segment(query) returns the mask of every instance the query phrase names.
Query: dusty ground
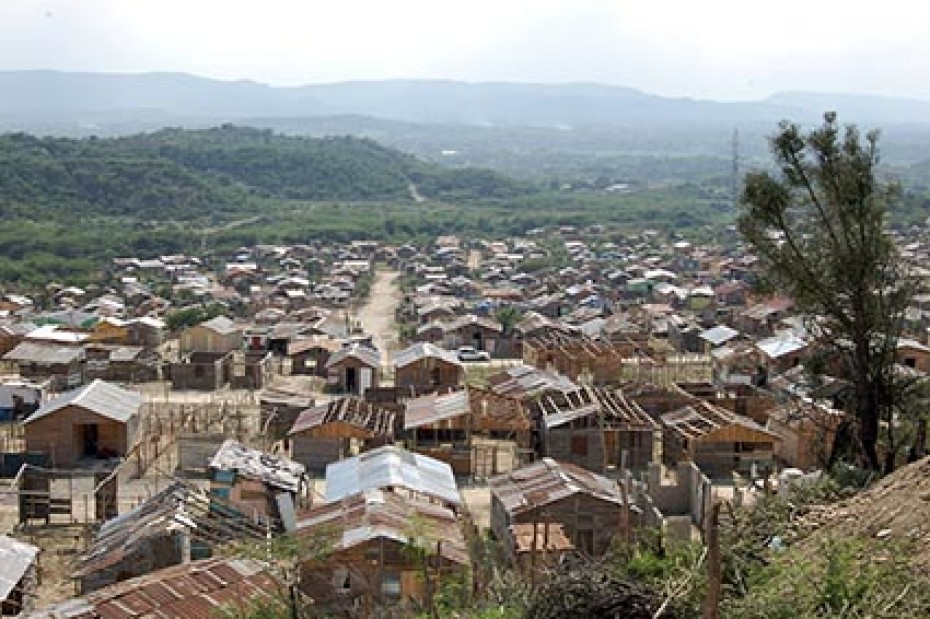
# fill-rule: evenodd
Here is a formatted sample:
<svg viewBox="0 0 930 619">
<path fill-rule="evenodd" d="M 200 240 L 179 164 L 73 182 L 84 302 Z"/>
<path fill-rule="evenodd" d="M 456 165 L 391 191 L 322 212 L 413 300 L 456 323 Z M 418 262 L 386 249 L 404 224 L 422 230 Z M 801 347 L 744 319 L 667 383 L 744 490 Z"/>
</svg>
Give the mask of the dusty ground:
<svg viewBox="0 0 930 619">
<path fill-rule="evenodd" d="M 812 529 L 813 533 L 801 543 L 812 552 L 817 552 L 823 539 L 828 537 L 843 538 L 855 538 L 873 543 L 901 545 L 912 560 L 915 570 L 930 579 L 930 456 L 900 469 L 871 488 L 847 500 L 818 508 L 803 517 L 797 524 L 802 529 Z"/>
<path fill-rule="evenodd" d="M 88 532 L 83 524 L 69 524 L 67 517 L 57 517 L 59 524 L 51 527 L 34 526 L 24 530 L 17 526 L 17 496 L 8 490 L 8 482 L 0 481 L 0 532 L 10 533 L 43 549 L 40 560 L 41 577 L 38 604 L 45 605 L 68 598 L 75 593 L 70 577 L 75 556 L 85 548 Z M 392 353 L 400 347 L 394 316 L 401 299 L 401 293 L 395 283 L 398 273 L 393 271 L 378 271 L 369 298 L 358 311 L 357 317 L 366 333 L 371 334 L 374 342 L 382 352 L 382 360 L 386 368 L 390 367 Z M 137 385 L 149 403 L 191 406 L 225 403 L 245 412 L 248 433 L 252 434 L 258 427 L 258 394 L 247 391 L 224 390 L 216 392 L 174 391 L 165 382 L 156 382 Z M 170 483 L 176 460 L 175 450 L 169 448 L 141 479 L 121 479 L 119 490 L 120 513 L 126 512 Z M 464 486 L 462 493 L 467 506 L 479 526 L 489 527 L 490 494 L 485 483 Z M 309 393 L 319 402 L 328 399 L 320 391 L 319 379 L 279 375 L 274 378 L 273 387 Z M 492 364 L 470 364 L 469 374 L 482 374 L 497 370 L 512 363 L 495 360 Z M 322 500 L 325 484 L 322 480 L 315 480 L 314 487 L 315 500 Z M 82 503 L 79 496 L 75 501 L 75 519 L 84 520 Z M 502 454 L 499 464 L 502 469 L 509 468 L 509 457 Z"/>
<path fill-rule="evenodd" d="M 396 309 L 401 302 L 401 293 L 395 283 L 399 273 L 395 271 L 377 271 L 368 300 L 358 311 L 357 317 L 366 333 L 371 335 L 374 343 L 381 352 L 383 368 L 390 368 L 392 353 L 399 348 L 398 333 L 394 318 Z"/>
</svg>

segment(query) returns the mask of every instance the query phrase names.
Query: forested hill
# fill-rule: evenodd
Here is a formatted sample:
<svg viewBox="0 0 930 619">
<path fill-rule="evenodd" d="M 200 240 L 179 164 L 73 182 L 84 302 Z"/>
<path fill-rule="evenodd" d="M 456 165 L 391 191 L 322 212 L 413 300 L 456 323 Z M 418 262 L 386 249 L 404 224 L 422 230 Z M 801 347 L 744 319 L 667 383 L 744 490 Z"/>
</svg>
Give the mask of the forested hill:
<svg viewBox="0 0 930 619">
<path fill-rule="evenodd" d="M 42 216 L 65 211 L 73 215 L 125 216 L 157 220 L 202 218 L 218 211 L 228 213 L 248 209 L 251 197 L 324 201 L 413 200 L 412 184 L 419 196 L 444 199 L 507 198 L 526 194 L 532 188 L 485 169 L 445 169 L 369 140 L 350 137 L 307 138 L 281 136 L 270 131 L 226 125 L 208 130 L 165 129 L 157 132 L 110 139 L 40 138 L 25 134 L 0 135 L 0 212 L 8 216 Z"/>
</svg>

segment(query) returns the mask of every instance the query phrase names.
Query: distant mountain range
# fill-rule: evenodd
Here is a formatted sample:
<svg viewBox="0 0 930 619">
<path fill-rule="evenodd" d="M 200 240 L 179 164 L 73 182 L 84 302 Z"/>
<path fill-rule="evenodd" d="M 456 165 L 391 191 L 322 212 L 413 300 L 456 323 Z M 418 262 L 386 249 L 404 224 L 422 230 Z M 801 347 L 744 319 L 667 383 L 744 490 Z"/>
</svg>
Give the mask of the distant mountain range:
<svg viewBox="0 0 930 619">
<path fill-rule="evenodd" d="M 354 115 L 397 121 L 485 126 L 572 128 L 599 126 L 685 126 L 699 124 L 722 126 L 769 126 L 783 118 L 815 123 L 825 109 L 837 110 L 842 120 L 877 125 L 930 124 L 930 102 L 873 96 L 812 93 L 780 93 L 761 101 L 727 102 L 656 96 L 626 87 L 582 83 L 554 85 L 511 83 L 474 83 L 428 80 L 363 81 L 288 87 L 275 87 L 249 81 L 222 81 L 175 73 L 115 74 L 44 71 L 0 71 L 0 130 L 22 130 L 70 135 L 91 133 L 116 134 L 169 125 L 194 126 L 253 118 L 278 119 Z"/>
</svg>

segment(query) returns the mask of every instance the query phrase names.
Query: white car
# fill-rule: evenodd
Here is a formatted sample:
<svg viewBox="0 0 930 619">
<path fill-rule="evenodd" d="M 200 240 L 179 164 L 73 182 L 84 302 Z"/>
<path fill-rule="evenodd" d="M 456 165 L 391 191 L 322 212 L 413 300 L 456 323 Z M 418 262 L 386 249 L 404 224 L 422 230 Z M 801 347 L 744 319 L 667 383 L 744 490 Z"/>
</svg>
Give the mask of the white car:
<svg viewBox="0 0 930 619">
<path fill-rule="evenodd" d="M 484 351 L 480 351 L 471 346 L 465 346 L 458 348 L 457 353 L 458 359 L 463 362 L 481 361 L 488 362 L 491 360 L 488 352 Z"/>
</svg>

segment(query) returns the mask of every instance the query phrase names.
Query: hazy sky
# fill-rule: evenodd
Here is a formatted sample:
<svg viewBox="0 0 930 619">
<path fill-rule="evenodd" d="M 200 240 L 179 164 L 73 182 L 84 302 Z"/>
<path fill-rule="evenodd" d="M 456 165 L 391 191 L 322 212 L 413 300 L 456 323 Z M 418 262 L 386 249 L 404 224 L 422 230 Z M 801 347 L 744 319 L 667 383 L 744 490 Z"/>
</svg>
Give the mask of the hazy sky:
<svg viewBox="0 0 930 619">
<path fill-rule="evenodd" d="M 247 79 L 283 85 L 355 79 L 428 78 L 553 82 L 588 81 L 626 85 L 659 94 L 734 99 L 763 97 L 781 89 L 876 93 L 930 99 L 930 2 L 915 0 L 367 0 L 0 0 L 0 69 L 50 69 L 118 72 L 177 71 L 227 79 Z"/>
</svg>

